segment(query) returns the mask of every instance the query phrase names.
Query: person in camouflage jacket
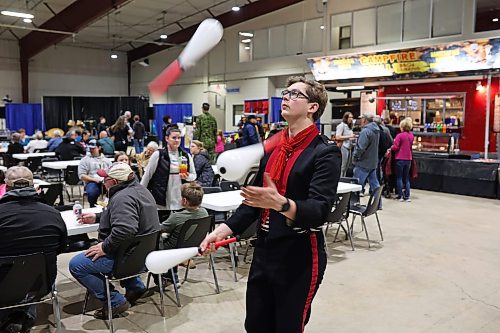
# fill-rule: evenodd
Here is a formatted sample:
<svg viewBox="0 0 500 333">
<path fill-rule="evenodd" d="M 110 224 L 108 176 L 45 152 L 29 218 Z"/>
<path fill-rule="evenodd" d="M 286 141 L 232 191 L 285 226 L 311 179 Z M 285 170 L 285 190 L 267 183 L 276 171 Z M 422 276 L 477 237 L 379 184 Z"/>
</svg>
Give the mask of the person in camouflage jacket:
<svg viewBox="0 0 500 333">
<path fill-rule="evenodd" d="M 218 129 L 217 124 L 215 117 L 208 112 L 210 107 L 209 103 L 203 103 L 202 108 L 202 113 L 197 119 L 195 136 L 197 140 L 201 141 L 208 152 L 210 161 L 213 162 L 215 161 L 215 152 L 214 152 L 216 140 L 217 130 Z"/>
</svg>

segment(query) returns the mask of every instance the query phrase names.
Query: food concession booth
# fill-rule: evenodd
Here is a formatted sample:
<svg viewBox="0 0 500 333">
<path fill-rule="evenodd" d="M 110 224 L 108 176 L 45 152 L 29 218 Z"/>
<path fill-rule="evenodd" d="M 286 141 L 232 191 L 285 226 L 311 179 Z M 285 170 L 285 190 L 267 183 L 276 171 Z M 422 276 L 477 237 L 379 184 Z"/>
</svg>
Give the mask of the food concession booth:
<svg viewBox="0 0 500 333">
<path fill-rule="evenodd" d="M 371 97 L 367 99 L 361 98 L 360 113 L 372 110 L 385 119 L 389 118 L 389 125 L 399 131 L 399 122 L 406 117 L 412 117 L 415 138 L 413 145 L 414 157 L 417 163 L 419 176 L 411 183 L 414 188 L 493 198 L 500 198 L 499 170 L 500 164 L 498 151 L 500 143 L 500 93 L 499 89 L 500 39 L 485 39 L 407 49 L 349 55 L 336 55 L 308 59 L 308 63 L 315 78 L 330 87 L 341 87 L 343 91 L 350 86 L 356 85 Z"/>
</svg>

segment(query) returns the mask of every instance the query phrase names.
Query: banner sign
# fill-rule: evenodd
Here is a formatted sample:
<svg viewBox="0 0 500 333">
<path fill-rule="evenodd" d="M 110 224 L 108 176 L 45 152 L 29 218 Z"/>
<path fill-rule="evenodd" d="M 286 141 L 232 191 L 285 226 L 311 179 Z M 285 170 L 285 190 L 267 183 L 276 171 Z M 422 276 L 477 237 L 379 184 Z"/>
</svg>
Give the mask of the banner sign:
<svg viewBox="0 0 500 333">
<path fill-rule="evenodd" d="M 378 77 L 390 77 L 394 79 L 406 79 L 416 77 L 427 77 L 431 74 L 438 73 L 472 71 L 477 71 L 500 68 L 500 38 L 495 39 L 486 39 L 438 45 L 427 47 L 351 55 L 327 56 L 307 59 L 308 64 L 316 80 L 323 81 Z"/>
</svg>

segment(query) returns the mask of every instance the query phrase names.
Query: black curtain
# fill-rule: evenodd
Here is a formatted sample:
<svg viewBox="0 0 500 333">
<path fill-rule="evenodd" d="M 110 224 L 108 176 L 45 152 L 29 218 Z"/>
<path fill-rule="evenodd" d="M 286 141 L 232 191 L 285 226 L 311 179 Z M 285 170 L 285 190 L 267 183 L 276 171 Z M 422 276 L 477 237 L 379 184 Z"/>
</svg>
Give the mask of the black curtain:
<svg viewBox="0 0 500 333">
<path fill-rule="evenodd" d="M 44 117 L 47 129 L 58 127 L 67 130 L 67 122 L 71 119 L 84 121 L 87 129 L 94 129 L 98 122 L 101 115 L 106 118 L 108 127 L 113 125 L 117 118 L 122 115 L 126 111 L 131 111 L 132 115 L 139 115 L 146 127 L 146 131 L 149 131 L 149 124 L 147 110 L 149 102 L 138 97 L 81 97 L 43 97 Z"/>
<path fill-rule="evenodd" d="M 87 129 L 94 129 L 99 121 L 99 117 L 102 116 L 106 117 L 108 127 L 109 126 L 113 125 L 115 121 L 120 115 L 119 108 L 119 97 L 73 97 L 73 106 L 75 114 L 75 119 L 84 120 Z"/>
<path fill-rule="evenodd" d="M 49 96 L 51 97 L 43 96 L 43 114 L 46 127 L 47 130 L 54 128 L 60 128 L 67 131 L 67 124 L 68 120 L 73 119 L 72 114 L 72 97 L 60 96 Z"/>
</svg>

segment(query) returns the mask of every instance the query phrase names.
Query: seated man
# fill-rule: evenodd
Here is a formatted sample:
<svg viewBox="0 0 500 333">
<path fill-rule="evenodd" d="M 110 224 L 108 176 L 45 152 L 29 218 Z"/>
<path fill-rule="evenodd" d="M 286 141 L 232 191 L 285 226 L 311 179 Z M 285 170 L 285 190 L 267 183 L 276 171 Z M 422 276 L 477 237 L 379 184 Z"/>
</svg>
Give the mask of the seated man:
<svg viewBox="0 0 500 333">
<path fill-rule="evenodd" d="M 94 317 L 98 319 L 107 319 L 107 305 L 105 279 L 101 273 L 107 274 L 112 271 L 116 252 L 122 242 L 133 237 L 157 232 L 160 226 L 155 201 L 149 191 L 137 181 L 133 172 L 128 164 L 122 163 L 114 163 L 110 168 L 98 170 L 98 175 L 104 178 L 104 185 L 108 191 L 109 199 L 107 209 L 100 214 L 88 213 L 83 213 L 80 222 L 88 224 L 99 223 L 98 237 L 99 243 L 72 258 L 69 264 L 70 273 L 99 300 L 103 302 L 103 308 L 95 311 Z M 138 299 L 145 293 L 146 289 L 140 278 L 137 277 L 121 281 L 121 285 L 126 289 L 125 297 L 112 287 L 111 291 L 112 316 L 116 317 L 127 310 Z"/>
<path fill-rule="evenodd" d="M 85 184 L 85 191 L 87 194 L 90 207 L 94 207 L 96 204 L 98 199 L 102 192 L 102 185 L 101 187 L 102 178 L 97 175 L 97 170 L 110 166 L 111 164 L 101 153 L 101 147 L 98 141 L 94 139 L 89 141 L 88 146 L 90 150 L 90 155 L 85 156 L 80 162 L 78 168 L 78 176 Z"/>
<path fill-rule="evenodd" d="M 82 145 L 75 141 L 77 134 L 75 130 L 73 130 L 68 132 L 68 135 L 62 139 L 62 141 L 55 150 L 57 156 L 58 155 L 60 160 L 74 160 L 74 158 L 85 154 L 85 150 Z"/>
<path fill-rule="evenodd" d="M 100 138 L 98 142 L 100 143 L 102 148 L 105 155 L 114 155 L 115 148 L 114 146 L 114 142 L 108 136 L 107 132 L 102 130 L 99 134 L 99 138 Z"/>
<path fill-rule="evenodd" d="M 163 249 L 172 249 L 176 247 L 179 235 L 183 225 L 187 220 L 203 218 L 209 215 L 205 208 L 200 207 L 203 197 L 203 188 L 195 182 L 190 182 L 192 183 L 183 184 L 181 188 L 181 203 L 184 210 L 171 214 L 167 220 L 163 222 L 161 228 L 163 232 L 168 233 L 167 237 L 162 239 L 162 245 Z M 171 280 L 171 273 L 170 271 L 164 275 L 164 279 Z M 177 276 L 177 267 L 174 267 L 175 276 Z"/>
<path fill-rule="evenodd" d="M 67 233 L 66 226 L 59 212 L 53 208 L 43 203 L 33 187 L 33 174 L 27 167 L 13 166 L 5 172 L 5 182 L 7 186 L 7 192 L 0 200 L 0 256 L 14 256 L 42 252 L 47 253 L 54 252 L 58 254 L 65 250 L 67 243 Z M 23 307 L 0 310 L 0 332 L 29 332 L 36 319 L 36 304 Z M 50 283 L 54 283 L 57 271 L 56 262 L 48 262 Z"/>
</svg>

